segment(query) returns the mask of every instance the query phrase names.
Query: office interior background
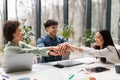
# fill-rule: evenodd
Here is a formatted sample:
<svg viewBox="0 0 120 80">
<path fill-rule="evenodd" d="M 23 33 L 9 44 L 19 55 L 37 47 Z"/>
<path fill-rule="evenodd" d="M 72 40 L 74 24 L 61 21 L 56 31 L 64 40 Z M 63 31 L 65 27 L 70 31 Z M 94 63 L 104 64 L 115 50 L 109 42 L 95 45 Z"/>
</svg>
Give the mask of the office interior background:
<svg viewBox="0 0 120 80">
<path fill-rule="evenodd" d="M 19 20 L 21 23 L 21 28 L 23 25 L 30 25 L 33 27 L 32 31 L 34 34 L 35 35 L 31 37 L 32 40 L 31 45 L 35 45 L 36 47 L 36 41 L 38 38 L 39 37 L 45 34 L 46 34 L 43 24 L 47 19 L 53 19 L 57 20 L 59 24 L 58 27 L 58 35 L 61 36 L 62 36 L 62 34 L 64 27 L 72 27 L 71 36 L 67 39 L 72 43 L 73 43 L 77 46 L 81 46 L 82 44 L 83 39 L 82 38 L 86 30 L 89 29 L 93 32 L 95 32 L 99 30 L 106 29 L 111 31 L 112 37 L 115 43 L 116 44 L 120 44 L 120 0 L 0 0 L 0 44 L 1 48 L 3 47 L 4 43 L 5 42 L 3 37 L 2 32 L 3 25 L 6 20 Z"/>
</svg>

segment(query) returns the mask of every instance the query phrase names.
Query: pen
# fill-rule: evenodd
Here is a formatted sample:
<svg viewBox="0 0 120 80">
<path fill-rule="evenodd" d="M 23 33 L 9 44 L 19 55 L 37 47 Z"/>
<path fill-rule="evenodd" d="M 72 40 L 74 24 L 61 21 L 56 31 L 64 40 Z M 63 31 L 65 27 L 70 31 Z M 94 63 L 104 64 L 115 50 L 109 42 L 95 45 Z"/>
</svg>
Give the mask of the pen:
<svg viewBox="0 0 120 80">
<path fill-rule="evenodd" d="M 75 76 L 75 75 L 76 74 L 71 74 L 69 78 L 67 79 L 70 80 Z"/>
</svg>

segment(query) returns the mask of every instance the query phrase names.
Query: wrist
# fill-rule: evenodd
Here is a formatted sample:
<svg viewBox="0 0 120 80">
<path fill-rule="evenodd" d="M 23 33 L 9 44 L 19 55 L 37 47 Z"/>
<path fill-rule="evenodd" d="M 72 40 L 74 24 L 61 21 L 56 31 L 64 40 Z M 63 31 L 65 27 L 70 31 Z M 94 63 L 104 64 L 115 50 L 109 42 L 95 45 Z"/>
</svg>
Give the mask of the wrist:
<svg viewBox="0 0 120 80">
<path fill-rule="evenodd" d="M 78 47 L 77 47 L 73 49 L 75 50 L 73 51 L 82 52 L 83 52 L 83 49 Z"/>
<path fill-rule="evenodd" d="M 82 53 L 83 51 L 83 49 L 82 48 L 78 48 L 78 51 Z"/>
<path fill-rule="evenodd" d="M 75 51 L 79 51 L 79 48 L 77 47 L 73 47 L 74 52 Z"/>
</svg>

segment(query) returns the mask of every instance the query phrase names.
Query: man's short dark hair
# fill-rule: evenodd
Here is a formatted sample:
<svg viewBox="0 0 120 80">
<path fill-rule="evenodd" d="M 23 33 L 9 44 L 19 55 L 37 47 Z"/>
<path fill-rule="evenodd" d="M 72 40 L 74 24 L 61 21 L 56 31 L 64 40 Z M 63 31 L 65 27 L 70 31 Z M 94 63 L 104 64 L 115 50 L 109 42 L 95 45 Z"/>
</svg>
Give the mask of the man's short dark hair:
<svg viewBox="0 0 120 80">
<path fill-rule="evenodd" d="M 18 21 L 13 21 L 9 20 L 5 22 L 4 25 L 3 30 L 3 34 L 4 38 L 8 41 L 12 41 L 13 39 L 13 35 L 16 31 L 20 24 Z"/>
<path fill-rule="evenodd" d="M 44 24 L 45 29 L 46 28 L 53 25 L 58 25 L 58 22 L 52 19 L 47 20 Z"/>
</svg>

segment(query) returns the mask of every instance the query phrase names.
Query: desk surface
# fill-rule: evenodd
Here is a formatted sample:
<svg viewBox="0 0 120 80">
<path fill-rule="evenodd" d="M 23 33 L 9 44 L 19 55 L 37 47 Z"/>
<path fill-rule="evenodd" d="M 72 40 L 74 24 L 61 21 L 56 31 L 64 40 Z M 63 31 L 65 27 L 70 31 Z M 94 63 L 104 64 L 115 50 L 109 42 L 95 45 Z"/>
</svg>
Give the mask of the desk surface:
<svg viewBox="0 0 120 80">
<path fill-rule="evenodd" d="M 5 78 L 6 77 L 7 78 L 4 80 L 17 80 L 21 78 L 26 78 L 30 78 L 30 80 L 69 80 L 68 78 L 69 78 L 71 74 L 75 74 L 75 75 L 71 80 L 83 80 L 83 78 L 94 77 L 97 79 L 95 80 L 120 80 L 120 74 L 118 74 L 115 72 L 115 68 L 113 64 L 103 64 L 99 62 L 99 61 L 94 58 L 90 58 L 86 57 L 88 58 L 84 58 L 76 59 L 76 60 L 85 62 L 85 64 L 69 67 L 62 68 L 58 68 L 52 66 L 58 62 L 43 63 L 39 64 L 33 64 L 33 66 L 32 71 L 27 71 L 12 73 L 7 74 L 5 73 L 4 72 L 1 68 L 0 70 L 0 74 L 6 76 L 2 76 L 3 79 L 3 77 Z M 96 67 L 97 66 L 101 66 L 109 68 L 111 70 L 99 73 L 86 73 L 86 71 L 82 71 L 83 69 L 92 67 Z M 88 64 L 91 63 L 93 64 Z M 26 80 L 28 79 L 24 79 Z M 86 80 L 85 78 L 84 80 Z M 93 63 L 94 62 L 96 63 Z"/>
</svg>

